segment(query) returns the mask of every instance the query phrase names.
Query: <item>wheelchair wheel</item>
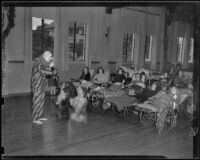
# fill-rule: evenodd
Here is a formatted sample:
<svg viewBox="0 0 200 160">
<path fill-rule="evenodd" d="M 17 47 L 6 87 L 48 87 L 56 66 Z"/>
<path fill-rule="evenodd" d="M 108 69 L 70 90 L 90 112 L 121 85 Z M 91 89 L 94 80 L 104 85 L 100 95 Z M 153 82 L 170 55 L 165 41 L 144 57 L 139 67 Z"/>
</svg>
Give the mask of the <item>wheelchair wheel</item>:
<svg viewBox="0 0 200 160">
<path fill-rule="evenodd" d="M 104 111 L 103 110 L 102 106 L 104 102 L 105 97 L 104 96 L 102 93 L 95 91 L 91 93 L 88 99 L 88 105 L 90 110 L 96 113 L 100 113 Z"/>
<path fill-rule="evenodd" d="M 160 118 L 161 116 L 157 118 L 157 122 L 156 127 L 158 129 L 158 133 L 161 135 L 164 131 L 168 131 L 171 130 L 171 129 L 176 127 L 177 123 L 177 115 L 176 110 L 175 112 L 172 108 L 168 109 L 170 108 L 166 108 L 159 114 L 164 116 L 166 117 L 162 119 Z"/>
<path fill-rule="evenodd" d="M 148 112 L 141 111 L 140 114 L 140 121 L 143 126 L 149 126 L 153 124 L 154 122 L 155 113 L 151 112 L 148 113 Z"/>
<path fill-rule="evenodd" d="M 139 116 L 140 112 L 134 109 L 136 108 L 133 106 L 129 106 L 131 107 L 126 107 L 124 111 L 124 116 L 125 120 L 126 120 L 132 124 L 134 124 L 135 125 L 140 123 Z"/>
</svg>

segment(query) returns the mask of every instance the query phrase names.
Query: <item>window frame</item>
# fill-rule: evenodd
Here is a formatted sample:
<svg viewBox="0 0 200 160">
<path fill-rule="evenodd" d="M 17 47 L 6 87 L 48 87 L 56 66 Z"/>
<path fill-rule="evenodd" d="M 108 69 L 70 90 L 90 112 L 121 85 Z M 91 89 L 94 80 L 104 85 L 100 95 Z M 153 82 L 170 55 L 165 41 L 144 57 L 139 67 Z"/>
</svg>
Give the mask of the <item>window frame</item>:
<svg viewBox="0 0 200 160">
<path fill-rule="evenodd" d="M 177 44 L 176 59 L 177 63 L 183 64 L 184 60 L 185 46 L 185 37 L 180 36 L 178 37 L 177 38 Z M 180 38 L 182 38 L 182 44 L 179 43 Z M 181 48 L 180 50 L 178 49 Z M 179 54 L 180 51 L 180 56 Z M 180 46 L 182 47 L 179 47 Z"/>
<path fill-rule="evenodd" d="M 146 62 L 150 62 L 151 61 L 152 51 L 153 53 L 153 48 L 154 46 L 152 45 L 155 45 L 154 41 L 155 39 L 153 35 L 146 35 L 145 42 L 145 48 L 144 53 L 145 51 L 144 56 L 144 61 Z M 147 54 L 149 55 L 147 59 L 146 57 L 146 53 L 147 49 L 146 51 L 147 43 L 146 45 L 147 41 L 147 37 L 149 36 L 150 37 L 149 44 L 149 49 Z"/>
<path fill-rule="evenodd" d="M 44 26 L 46 24 L 45 21 L 46 20 L 51 20 L 52 22 L 53 24 L 54 22 L 54 33 L 53 31 L 54 34 L 52 35 L 53 39 L 53 46 L 50 47 L 52 47 L 52 51 L 50 52 L 54 53 L 55 49 L 55 35 L 54 37 L 55 34 L 55 20 L 42 17 L 31 16 L 31 39 L 32 39 L 31 43 L 32 41 L 31 46 L 32 46 L 31 49 L 32 56 L 31 57 L 33 62 L 36 60 L 34 59 L 33 58 L 33 30 L 34 32 L 33 27 L 33 18 L 41 19 L 42 20 L 43 18 L 44 22 Z M 45 48 L 43 43 L 42 45 L 41 54 L 45 51 Z M 42 34 L 41 32 L 41 34 L 45 35 L 45 32 L 48 32 L 45 30 L 44 29 Z M 38 26 L 42 26 L 42 21 L 41 24 Z M 41 38 L 41 42 L 45 42 L 42 40 Z M 43 38 L 45 37 L 44 35 Z M 35 58 L 37 58 L 36 56 Z M 42 33 L 42 30 L 41 31 Z M 53 55 L 54 57 L 54 54 Z"/>
<path fill-rule="evenodd" d="M 194 38 L 192 38 L 194 37 L 190 38 L 190 42 L 189 45 L 190 43 L 189 48 L 189 55 L 188 62 L 189 64 L 193 63 L 194 49 Z M 192 47 L 191 48 L 191 46 L 192 46 Z M 190 59 L 190 57 L 191 57 L 191 58 Z"/>
<path fill-rule="evenodd" d="M 70 23 L 68 24 L 72 23 L 75 24 L 79 23 L 78 24 L 82 23 L 80 24 L 84 24 L 84 36 L 83 47 L 84 45 L 83 50 L 83 54 L 84 60 L 80 61 L 77 61 L 75 57 L 75 53 L 76 53 L 74 49 L 75 49 L 74 42 L 75 44 L 77 43 L 76 39 L 77 41 L 76 35 L 80 34 L 79 33 L 75 34 L 74 33 L 76 33 L 77 26 L 75 30 L 74 28 L 74 32 L 73 35 L 72 33 L 73 38 L 70 38 L 69 33 L 69 29 L 70 25 L 68 25 L 68 29 L 67 42 L 67 52 L 68 62 L 71 63 L 87 63 L 88 55 L 88 49 L 89 45 L 88 47 L 89 33 L 88 24 L 83 22 L 78 21 L 74 21 L 72 20 L 68 22 Z M 72 39 L 73 41 L 73 48 L 72 57 L 74 58 L 69 58 L 69 39 Z"/>
<path fill-rule="evenodd" d="M 122 62 L 126 63 L 127 62 L 134 61 L 134 57 L 136 56 L 134 56 L 136 45 L 136 34 L 134 33 L 125 33 L 123 34 L 127 36 L 126 37 L 125 40 L 126 40 L 125 47 L 126 54 L 124 54 L 124 43 L 122 45 L 123 51 L 122 49 Z M 128 58 L 128 50 L 129 38 L 130 34 L 132 36 L 131 51 L 131 56 L 130 54 L 131 59 L 129 61 Z M 125 60 L 124 62 L 124 58 L 123 57 L 126 56 Z M 124 38 L 125 36 L 124 36 L 123 37 L 123 42 L 124 42 Z"/>
</svg>

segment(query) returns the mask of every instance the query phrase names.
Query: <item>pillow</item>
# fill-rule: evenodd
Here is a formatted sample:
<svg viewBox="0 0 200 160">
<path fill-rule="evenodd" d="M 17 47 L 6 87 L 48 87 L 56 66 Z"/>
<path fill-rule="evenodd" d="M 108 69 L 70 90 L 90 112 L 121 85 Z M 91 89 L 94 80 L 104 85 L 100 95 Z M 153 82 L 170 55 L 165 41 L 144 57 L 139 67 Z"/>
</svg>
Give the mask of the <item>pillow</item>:
<svg viewBox="0 0 200 160">
<path fill-rule="evenodd" d="M 133 75 L 135 72 L 133 69 L 125 67 L 126 66 L 120 66 L 120 68 L 121 68 L 125 71 L 123 72 L 128 72 L 129 73 L 129 77 L 133 77 Z"/>
</svg>

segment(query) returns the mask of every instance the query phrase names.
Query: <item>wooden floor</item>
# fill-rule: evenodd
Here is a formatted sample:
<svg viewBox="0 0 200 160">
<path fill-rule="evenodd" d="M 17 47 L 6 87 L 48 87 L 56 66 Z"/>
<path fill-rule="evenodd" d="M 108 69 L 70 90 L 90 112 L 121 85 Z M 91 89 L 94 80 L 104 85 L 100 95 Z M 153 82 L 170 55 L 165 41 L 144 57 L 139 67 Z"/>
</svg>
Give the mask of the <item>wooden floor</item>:
<svg viewBox="0 0 200 160">
<path fill-rule="evenodd" d="M 65 120 L 58 120 L 55 115 L 51 113 L 51 103 L 48 95 L 46 98 L 46 103 L 44 111 L 45 115 L 49 120 L 45 122 L 42 126 L 33 125 L 31 121 L 31 96 L 22 96 L 18 97 L 6 98 L 5 105 L 2 110 L 2 138 L 5 155 L 162 155 L 168 158 L 192 158 L 193 154 L 193 137 L 189 136 L 190 128 L 189 122 L 179 116 L 177 128 L 174 129 L 169 132 L 165 132 L 163 135 L 159 135 L 155 130 L 154 126 L 152 126 L 145 128 L 139 125 L 133 125 L 124 120 L 107 113 L 108 114 L 97 114 L 88 112 L 88 122 L 85 124 L 81 124 Z"/>
</svg>

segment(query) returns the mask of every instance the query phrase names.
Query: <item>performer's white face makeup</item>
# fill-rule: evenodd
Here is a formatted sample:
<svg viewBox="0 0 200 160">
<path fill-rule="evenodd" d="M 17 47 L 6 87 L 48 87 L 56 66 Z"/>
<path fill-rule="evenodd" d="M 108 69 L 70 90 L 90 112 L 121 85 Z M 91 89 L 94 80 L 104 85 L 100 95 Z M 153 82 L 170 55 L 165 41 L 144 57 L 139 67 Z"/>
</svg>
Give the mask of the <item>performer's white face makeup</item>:
<svg viewBox="0 0 200 160">
<path fill-rule="evenodd" d="M 49 51 L 45 51 L 43 55 L 44 59 L 48 62 L 51 62 L 49 61 L 53 60 L 52 53 Z"/>
</svg>

